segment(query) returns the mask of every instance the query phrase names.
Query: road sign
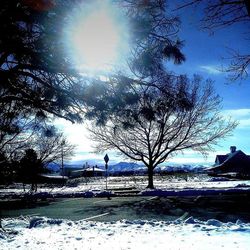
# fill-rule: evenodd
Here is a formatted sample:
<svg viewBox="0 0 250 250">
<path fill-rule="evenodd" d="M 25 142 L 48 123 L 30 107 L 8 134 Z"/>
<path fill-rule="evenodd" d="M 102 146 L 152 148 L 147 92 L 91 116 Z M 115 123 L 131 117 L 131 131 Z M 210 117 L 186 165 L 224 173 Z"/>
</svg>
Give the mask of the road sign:
<svg viewBox="0 0 250 250">
<path fill-rule="evenodd" d="M 106 154 L 104 158 L 104 159 L 106 163 L 107 164 L 109 160 L 109 158 L 107 154 Z"/>
<path fill-rule="evenodd" d="M 109 158 L 107 154 L 106 154 L 104 158 L 104 160 L 106 164 L 105 163 L 106 175 L 106 191 L 107 189 L 107 180 L 108 174 L 107 170 L 108 168 L 108 164 Z"/>
</svg>

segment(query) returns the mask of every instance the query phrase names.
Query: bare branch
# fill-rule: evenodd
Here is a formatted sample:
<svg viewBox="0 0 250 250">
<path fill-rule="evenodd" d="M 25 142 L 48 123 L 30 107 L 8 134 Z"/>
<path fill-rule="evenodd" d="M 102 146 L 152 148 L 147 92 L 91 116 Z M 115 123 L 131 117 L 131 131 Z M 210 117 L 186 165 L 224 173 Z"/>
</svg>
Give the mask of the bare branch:
<svg viewBox="0 0 250 250">
<path fill-rule="evenodd" d="M 110 118 L 108 125 L 101 127 L 96 127 L 93 125 L 90 129 L 92 140 L 96 142 L 96 150 L 116 149 L 126 157 L 136 161 L 141 161 L 149 168 L 149 172 L 159 164 L 162 163 L 177 152 L 182 152 L 187 149 L 191 149 L 204 154 L 212 150 L 215 145 L 222 139 L 230 135 L 237 123 L 227 119 L 220 115 L 220 97 L 214 93 L 211 83 L 208 82 L 202 86 L 200 78 L 194 78 L 191 83 L 185 78 L 178 78 L 173 82 L 172 95 L 175 97 L 171 101 L 165 97 L 164 91 L 162 92 L 157 88 L 150 86 L 146 87 L 138 93 L 141 99 L 133 108 L 136 114 L 128 117 L 124 116 L 114 116 Z M 122 126 L 129 119 L 128 127 Z"/>
</svg>

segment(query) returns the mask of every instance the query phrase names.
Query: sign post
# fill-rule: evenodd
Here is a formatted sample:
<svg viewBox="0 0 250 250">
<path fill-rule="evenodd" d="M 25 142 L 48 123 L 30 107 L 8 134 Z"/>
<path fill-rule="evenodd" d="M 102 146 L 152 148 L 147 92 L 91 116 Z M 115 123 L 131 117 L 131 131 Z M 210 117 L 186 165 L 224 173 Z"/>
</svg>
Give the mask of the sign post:
<svg viewBox="0 0 250 250">
<path fill-rule="evenodd" d="M 109 158 L 107 154 L 106 154 L 104 158 L 105 163 L 106 175 L 106 191 L 107 189 L 107 174 L 108 164 Z"/>
</svg>

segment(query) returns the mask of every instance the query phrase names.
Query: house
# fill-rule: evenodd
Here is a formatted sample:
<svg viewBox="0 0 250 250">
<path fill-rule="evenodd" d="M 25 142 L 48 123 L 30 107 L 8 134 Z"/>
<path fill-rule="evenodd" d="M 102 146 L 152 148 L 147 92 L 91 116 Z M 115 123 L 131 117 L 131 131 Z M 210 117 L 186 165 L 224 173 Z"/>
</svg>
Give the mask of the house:
<svg viewBox="0 0 250 250">
<path fill-rule="evenodd" d="M 94 167 L 88 167 L 83 169 L 75 170 L 71 172 L 71 177 L 75 177 L 73 178 L 80 177 L 90 177 L 105 176 L 105 170 L 101 169 L 96 166 L 92 166 Z"/>
<path fill-rule="evenodd" d="M 240 177 L 250 177 L 250 156 L 245 154 L 245 153 L 240 150 L 236 150 L 236 146 L 231 146 L 230 149 L 230 153 L 229 153 L 225 155 L 217 155 L 216 157 L 214 166 L 208 170 L 210 175 L 228 175 Z"/>
<path fill-rule="evenodd" d="M 77 166 L 65 165 L 64 167 L 60 169 L 60 173 L 62 176 L 66 176 L 70 178 L 80 177 L 80 174 L 79 176 L 75 176 L 74 171 L 76 171 L 80 169 L 81 169 L 79 165 L 79 167 Z"/>
</svg>

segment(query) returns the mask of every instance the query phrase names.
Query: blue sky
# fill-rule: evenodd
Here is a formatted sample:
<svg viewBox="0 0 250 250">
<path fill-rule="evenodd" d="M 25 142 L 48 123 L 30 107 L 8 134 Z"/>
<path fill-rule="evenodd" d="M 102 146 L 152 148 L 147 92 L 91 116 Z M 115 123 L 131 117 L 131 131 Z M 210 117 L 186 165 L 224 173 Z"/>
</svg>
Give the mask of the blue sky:
<svg viewBox="0 0 250 250">
<path fill-rule="evenodd" d="M 199 20 L 200 14 L 198 11 L 194 11 L 190 9 L 184 9 L 175 13 L 180 15 L 182 23 L 181 29 L 179 35 L 180 39 L 185 41 L 183 51 L 187 59 L 185 63 L 179 66 L 175 66 L 169 61 L 166 66 L 177 73 L 190 75 L 199 74 L 206 78 L 213 79 L 216 92 L 223 98 L 223 106 L 222 113 L 227 117 L 231 117 L 240 123 L 233 133 L 233 135 L 220 143 L 215 152 L 211 152 L 206 160 L 200 155 L 188 150 L 183 154 L 169 160 L 169 162 L 198 164 L 199 163 L 208 164 L 213 163 L 216 154 L 225 154 L 229 152 L 229 147 L 233 145 L 242 150 L 246 153 L 250 155 L 250 149 L 249 145 L 250 141 L 250 79 L 239 82 L 229 83 L 227 79 L 227 74 L 218 70 L 229 62 L 222 57 L 228 57 L 229 47 L 242 52 L 249 52 L 250 47 L 249 42 L 245 39 L 244 34 L 250 27 L 245 25 L 237 25 L 216 31 L 213 35 L 199 29 L 197 20 Z M 91 141 L 86 130 L 83 125 L 73 125 L 65 121 L 57 120 L 56 123 L 59 127 L 63 128 L 64 132 L 68 137 L 70 142 L 78 145 L 75 157 L 71 160 L 84 162 L 90 159 L 95 159 L 99 161 L 103 161 L 103 155 L 96 155 L 92 153 Z M 123 159 L 119 156 L 115 156 L 114 152 L 106 152 L 110 155 L 111 161 L 116 162 Z"/>
<path fill-rule="evenodd" d="M 220 71 L 222 67 L 227 65 L 230 62 L 224 58 L 229 58 L 230 49 L 249 54 L 250 47 L 249 42 L 246 38 L 246 33 L 249 32 L 250 24 L 239 24 L 229 27 L 223 29 L 215 30 L 213 34 L 200 29 L 199 24 L 200 14 L 199 9 L 194 10 L 190 9 L 182 9 L 181 11 L 177 12 L 181 19 L 182 27 L 179 34 L 180 38 L 184 40 L 185 47 L 184 45 L 183 51 L 187 59 L 183 65 L 174 67 L 169 64 L 169 65 L 175 72 L 189 74 L 187 75 L 199 74 L 206 78 L 213 79 L 216 92 L 223 98 L 222 104 L 223 108 L 222 113 L 226 116 L 231 117 L 240 123 L 233 133 L 233 136 L 228 138 L 227 140 L 221 141 L 220 145 L 217 149 L 217 153 L 228 153 L 230 145 L 234 145 L 250 155 L 249 141 L 250 135 L 250 80 L 249 78 L 243 81 L 237 81 L 233 83 L 228 81 L 228 75 Z M 211 153 L 207 160 L 212 162 L 214 153 Z"/>
</svg>

